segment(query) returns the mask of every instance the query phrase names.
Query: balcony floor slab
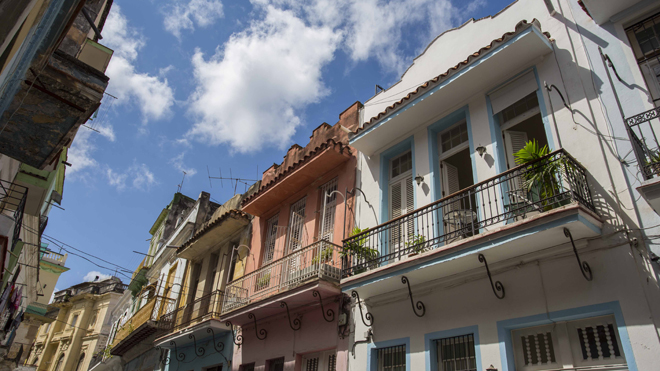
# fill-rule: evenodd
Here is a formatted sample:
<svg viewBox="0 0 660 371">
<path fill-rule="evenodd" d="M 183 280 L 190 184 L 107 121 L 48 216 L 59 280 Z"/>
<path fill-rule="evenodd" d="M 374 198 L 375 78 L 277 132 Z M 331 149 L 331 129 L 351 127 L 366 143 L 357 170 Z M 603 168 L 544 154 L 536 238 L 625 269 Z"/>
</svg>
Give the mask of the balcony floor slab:
<svg viewBox="0 0 660 371">
<path fill-rule="evenodd" d="M 568 228 L 576 242 L 583 239 L 600 236 L 602 223 L 594 213 L 577 204 L 571 204 L 519 221 L 495 228 L 489 228 L 490 230 L 434 249 L 416 256 L 389 263 L 375 269 L 357 275 L 342 279 L 341 284 L 342 291 L 346 293 L 355 290 L 364 298 L 380 295 L 401 288 L 400 276 L 405 274 L 414 285 L 446 278 L 468 271 L 478 269 L 485 269 L 483 264 L 477 259 L 480 253 L 485 255 L 489 266 L 526 255 L 542 251 L 571 242 L 564 234 L 563 229 Z"/>
</svg>

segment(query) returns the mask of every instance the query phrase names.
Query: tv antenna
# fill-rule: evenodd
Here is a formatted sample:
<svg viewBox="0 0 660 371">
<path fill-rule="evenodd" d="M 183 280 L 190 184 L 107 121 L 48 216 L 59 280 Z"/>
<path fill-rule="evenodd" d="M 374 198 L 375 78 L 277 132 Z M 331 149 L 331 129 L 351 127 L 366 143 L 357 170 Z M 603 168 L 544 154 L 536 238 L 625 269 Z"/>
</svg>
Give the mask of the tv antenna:
<svg viewBox="0 0 660 371">
<path fill-rule="evenodd" d="M 181 171 L 183 172 L 183 177 L 182 181 L 178 186 L 177 192 L 180 193 L 182 188 L 183 182 L 184 184 L 185 177 L 187 173 L 185 171 Z"/>
<path fill-rule="evenodd" d="M 242 178 L 238 177 L 233 177 L 231 168 L 229 169 L 230 175 L 229 177 L 223 177 L 222 174 L 221 168 L 219 168 L 219 176 L 215 177 L 210 175 L 210 170 L 207 164 L 207 172 L 211 189 L 212 185 L 211 179 L 217 179 L 221 181 L 221 187 L 224 188 L 223 180 L 229 181 L 230 185 L 232 186 L 234 191 L 235 196 L 237 189 L 239 183 L 244 185 L 246 191 L 249 186 L 254 183 L 258 181 L 258 180 Z"/>
</svg>

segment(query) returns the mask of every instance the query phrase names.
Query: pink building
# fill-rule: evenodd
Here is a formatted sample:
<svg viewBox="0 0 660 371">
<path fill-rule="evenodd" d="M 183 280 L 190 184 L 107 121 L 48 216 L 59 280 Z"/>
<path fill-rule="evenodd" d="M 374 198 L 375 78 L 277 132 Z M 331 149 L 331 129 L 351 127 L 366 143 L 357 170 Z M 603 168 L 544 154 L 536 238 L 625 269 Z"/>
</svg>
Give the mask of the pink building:
<svg viewBox="0 0 660 371">
<path fill-rule="evenodd" d="M 251 246 L 237 248 L 236 258 L 238 262 L 232 281 L 226 286 L 222 319 L 242 328 L 235 340 L 241 346 L 234 347 L 233 370 L 292 370 L 346 370 L 348 360 L 348 317 L 350 301 L 343 297 L 340 289 L 342 240 L 349 235 L 353 224 L 353 202 L 356 170 L 356 151 L 348 145 L 347 129 L 354 130 L 358 127 L 360 103 L 356 102 L 339 115 L 339 120 L 334 126 L 324 123 L 314 130 L 309 143 L 304 148 L 294 144 L 288 151 L 281 164 L 275 164 L 264 172 L 260 189 L 242 202 L 243 211 L 253 215 Z"/>
</svg>

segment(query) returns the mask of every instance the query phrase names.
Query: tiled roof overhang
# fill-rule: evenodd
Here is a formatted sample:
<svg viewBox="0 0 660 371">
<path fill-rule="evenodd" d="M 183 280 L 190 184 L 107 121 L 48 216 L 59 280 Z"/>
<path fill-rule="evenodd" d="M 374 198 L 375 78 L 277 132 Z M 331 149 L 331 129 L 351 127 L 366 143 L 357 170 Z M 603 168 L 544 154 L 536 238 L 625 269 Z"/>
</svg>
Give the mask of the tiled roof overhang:
<svg viewBox="0 0 660 371">
<path fill-rule="evenodd" d="M 329 139 L 311 151 L 297 162 L 293 164 L 283 171 L 275 178 L 266 184 L 262 185 L 259 190 L 243 201 L 242 206 L 243 210 L 253 215 L 259 216 L 268 211 L 299 191 L 330 170 L 336 167 L 347 160 L 351 157 L 351 151 L 349 147 L 344 144 L 333 139 Z"/>
<path fill-rule="evenodd" d="M 394 126 L 382 124 L 392 120 L 409 108 L 422 104 L 427 105 L 430 113 L 412 121 L 408 119 L 405 125 L 399 125 L 398 130 L 388 129 L 387 142 L 412 130 L 416 124 L 421 124 L 447 109 L 460 103 L 485 87 L 490 83 L 494 84 L 539 57 L 552 51 L 550 34 L 541 32 L 539 21 L 535 19 L 529 23 L 525 20 L 520 21 L 512 32 L 507 32 L 486 46 L 471 54 L 465 59 L 441 74 L 420 85 L 414 90 L 373 117 L 354 132 L 350 140 L 350 145 L 370 156 L 379 148 L 377 144 L 387 143 L 383 141 L 368 143 L 362 139 L 370 133 L 383 126 Z M 495 63 L 484 63 L 491 60 Z M 452 85 L 453 89 L 445 89 Z M 438 94 L 442 90 L 444 94 Z"/>
<path fill-rule="evenodd" d="M 231 236 L 236 232 L 249 223 L 251 219 L 250 215 L 240 210 L 232 209 L 220 215 L 216 218 L 210 221 L 204 225 L 187 241 L 183 245 L 177 249 L 177 255 L 182 258 L 191 259 L 197 256 L 206 247 L 210 246 L 207 241 L 214 244 Z"/>
</svg>

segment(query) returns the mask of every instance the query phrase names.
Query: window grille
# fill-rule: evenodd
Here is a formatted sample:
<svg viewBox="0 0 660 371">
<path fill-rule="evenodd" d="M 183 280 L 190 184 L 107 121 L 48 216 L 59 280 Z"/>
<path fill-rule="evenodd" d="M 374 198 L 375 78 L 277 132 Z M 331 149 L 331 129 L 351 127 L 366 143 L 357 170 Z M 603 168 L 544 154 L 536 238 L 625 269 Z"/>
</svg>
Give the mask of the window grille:
<svg viewBox="0 0 660 371">
<path fill-rule="evenodd" d="M 310 358 L 306 360 L 305 371 L 318 371 L 319 369 L 319 358 L 317 357 L 315 358 Z"/>
<path fill-rule="evenodd" d="M 337 197 L 337 193 L 331 194 L 331 193 L 337 190 L 337 178 L 335 178 L 322 186 L 321 191 L 323 201 L 322 210 L 322 216 L 319 237 L 320 240 L 326 240 L 332 242 L 334 229 L 335 215 Z"/>
<path fill-rule="evenodd" d="M 267 233 L 265 241 L 263 263 L 266 264 L 272 260 L 274 256 L 274 252 L 277 236 L 278 225 L 278 221 L 279 215 L 275 215 L 268 220 L 267 225 L 266 233 Z"/>
<path fill-rule="evenodd" d="M 290 218 L 289 227 L 290 225 L 289 233 L 288 250 L 289 252 L 297 250 L 304 246 L 304 228 L 305 214 L 306 198 L 303 198 L 291 205 Z"/>
<path fill-rule="evenodd" d="M 523 350 L 523 354 L 525 365 L 536 365 L 552 363 L 556 362 L 554 350 L 552 342 L 552 332 L 543 332 L 524 336 L 521 338 Z"/>
<path fill-rule="evenodd" d="M 476 371 L 476 364 L 475 347 L 473 334 L 440 339 L 436 341 L 437 346 L 438 366 L 438 371 Z"/>
<path fill-rule="evenodd" d="M 327 366 L 328 371 L 336 371 L 336 354 L 330 354 L 328 357 L 328 368 Z"/>
<path fill-rule="evenodd" d="M 400 345 L 386 348 L 377 349 L 378 367 L 378 371 L 406 371 L 406 345 Z"/>
</svg>

